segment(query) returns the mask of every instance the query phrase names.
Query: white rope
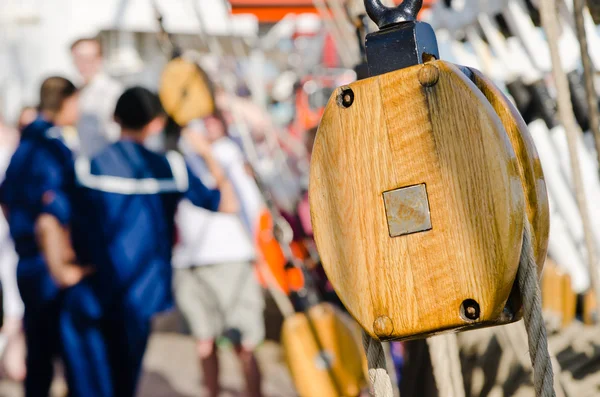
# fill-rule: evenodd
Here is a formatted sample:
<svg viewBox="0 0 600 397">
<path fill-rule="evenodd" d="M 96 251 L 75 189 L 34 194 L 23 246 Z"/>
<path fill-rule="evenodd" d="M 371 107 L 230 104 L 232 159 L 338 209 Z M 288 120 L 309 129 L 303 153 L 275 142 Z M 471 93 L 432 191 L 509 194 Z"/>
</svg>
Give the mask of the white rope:
<svg viewBox="0 0 600 397">
<path fill-rule="evenodd" d="M 593 134 L 598 162 L 600 165 L 600 116 L 597 105 L 598 101 L 598 97 L 595 85 L 595 75 L 594 65 L 590 54 L 587 34 L 585 26 L 585 18 L 587 7 L 585 0 L 573 0 L 573 10 L 577 35 L 580 46 L 581 57 L 584 74 L 585 89 L 587 98 L 590 123 L 590 128 Z"/>
<path fill-rule="evenodd" d="M 558 46 L 560 37 L 559 24 L 556 8 L 556 0 L 542 0 L 540 4 L 540 10 L 543 27 L 546 33 L 553 66 L 552 70 L 556 88 L 559 114 L 566 131 L 571 165 L 572 179 L 583 227 L 591 285 L 598 302 L 600 302 L 600 282 L 598 257 L 588 208 L 578 149 L 578 140 L 582 135 L 581 129 L 576 121 L 571 101 L 571 94 L 567 77 L 561 62 L 560 50 Z"/>
<path fill-rule="evenodd" d="M 435 381 L 438 391 L 439 397 L 465 397 L 464 383 L 462 375 L 461 365 L 457 338 L 455 334 L 444 334 L 427 339 Z"/>
<path fill-rule="evenodd" d="M 525 228 L 523 236 L 523 242 L 517 279 L 523 303 L 523 308 L 525 327 L 527 332 L 530 356 L 534 372 L 534 386 L 537 397 L 555 397 L 553 384 L 554 378 L 551 360 L 548 349 L 547 336 L 542 314 L 541 296 L 537 272 L 537 266 L 532 246 L 532 236 L 529 221 L 525 219 Z"/>
<path fill-rule="evenodd" d="M 400 397 L 399 380 L 397 373 L 395 369 L 394 358 L 393 359 L 391 348 L 392 350 L 391 344 L 384 345 L 384 352 L 386 360 L 386 367 L 388 370 L 388 374 L 389 374 L 393 389 L 393 393 L 394 397 Z"/>
<path fill-rule="evenodd" d="M 344 38 L 343 32 L 340 32 L 334 21 L 332 20 L 325 0 L 313 0 L 313 4 L 321 17 L 326 28 L 332 35 L 338 47 L 336 52 L 339 56 L 345 68 L 352 68 L 355 63 L 352 56 L 352 48 Z"/>
<path fill-rule="evenodd" d="M 382 344 L 378 341 L 373 339 L 363 330 L 363 345 L 367 356 L 368 366 L 368 371 L 371 387 L 370 394 L 375 397 L 394 397 L 392 382 L 387 369 L 385 356 Z"/>
<path fill-rule="evenodd" d="M 457 339 L 455 334 L 447 334 L 428 339 L 428 342 L 435 379 L 441 397 L 464 397 L 465 395 Z M 391 379 L 387 369 L 385 356 L 382 344 L 378 341 L 371 338 L 367 333 L 363 331 L 363 343 L 367 357 L 369 368 L 369 376 L 371 387 L 371 395 L 377 397 L 393 397 L 393 387 Z"/>
</svg>

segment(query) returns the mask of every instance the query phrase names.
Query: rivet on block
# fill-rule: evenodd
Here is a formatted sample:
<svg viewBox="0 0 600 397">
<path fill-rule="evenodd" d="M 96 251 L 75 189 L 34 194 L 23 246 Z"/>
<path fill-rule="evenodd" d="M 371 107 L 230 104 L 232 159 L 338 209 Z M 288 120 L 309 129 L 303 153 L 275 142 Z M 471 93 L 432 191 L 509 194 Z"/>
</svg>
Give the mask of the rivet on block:
<svg viewBox="0 0 600 397">
<path fill-rule="evenodd" d="M 418 78 L 421 85 L 425 87 L 433 87 L 438 83 L 440 74 L 439 70 L 435 65 L 431 64 L 425 64 L 421 69 L 418 74 Z"/>
<path fill-rule="evenodd" d="M 385 316 L 379 316 L 375 321 L 373 325 L 374 332 L 378 337 L 382 338 L 386 338 L 391 336 L 394 330 L 393 322 L 389 317 Z"/>
</svg>

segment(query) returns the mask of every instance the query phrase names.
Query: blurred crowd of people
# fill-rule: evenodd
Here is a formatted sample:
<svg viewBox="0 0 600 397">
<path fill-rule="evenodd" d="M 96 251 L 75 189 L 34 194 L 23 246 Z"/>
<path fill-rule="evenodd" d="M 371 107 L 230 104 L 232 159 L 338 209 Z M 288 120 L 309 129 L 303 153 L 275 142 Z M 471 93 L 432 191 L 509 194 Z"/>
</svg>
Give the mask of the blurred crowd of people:
<svg viewBox="0 0 600 397">
<path fill-rule="evenodd" d="M 26 397 L 48 396 L 56 359 L 63 363 L 70 396 L 134 396 L 154 315 L 177 305 L 195 339 L 206 389 L 211 397 L 220 394 L 216 340 L 225 335 L 232 343 L 244 369 L 248 396 L 261 396 L 261 375 L 253 352 L 265 337 L 263 291 L 255 274 L 257 224 L 266 204 L 240 145 L 228 136 L 230 122 L 221 110 L 182 129 L 177 152 L 157 150 L 156 139 L 164 131 L 167 119 L 157 94 L 143 87 L 124 87 L 103 72 L 102 44 L 95 38 L 78 39 L 71 47 L 73 61 L 82 79 L 79 87 L 60 75 L 47 78 L 40 87 L 39 105 L 24 108 L 14 129 L 0 120 L 0 200 L 5 220 L 0 218 L 0 273 L 4 299 L 3 366 L 5 375 L 24 384 Z M 307 197 L 299 198 L 301 217 L 297 227 L 310 233 Z"/>
</svg>

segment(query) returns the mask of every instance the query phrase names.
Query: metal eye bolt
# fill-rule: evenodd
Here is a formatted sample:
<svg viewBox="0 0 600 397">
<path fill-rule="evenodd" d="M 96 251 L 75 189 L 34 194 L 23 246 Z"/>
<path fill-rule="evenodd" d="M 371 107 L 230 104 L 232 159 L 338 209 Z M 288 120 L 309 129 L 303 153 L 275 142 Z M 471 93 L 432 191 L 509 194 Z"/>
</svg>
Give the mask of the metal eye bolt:
<svg viewBox="0 0 600 397">
<path fill-rule="evenodd" d="M 423 0 L 405 0 L 398 6 L 394 8 L 388 7 L 382 4 L 380 0 L 364 0 L 365 8 L 369 16 L 378 26 L 381 29 L 387 26 L 398 23 L 411 21 L 415 21 L 419 12 L 421 9 L 423 4 Z"/>
</svg>

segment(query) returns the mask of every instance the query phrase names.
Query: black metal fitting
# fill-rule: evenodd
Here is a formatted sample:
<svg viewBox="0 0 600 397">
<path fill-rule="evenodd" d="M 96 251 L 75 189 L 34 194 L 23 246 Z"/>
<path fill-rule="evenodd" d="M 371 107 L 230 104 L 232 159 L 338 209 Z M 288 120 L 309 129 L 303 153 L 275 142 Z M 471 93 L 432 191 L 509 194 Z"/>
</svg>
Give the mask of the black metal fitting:
<svg viewBox="0 0 600 397">
<path fill-rule="evenodd" d="M 366 38 L 366 51 L 369 74 L 372 77 L 408 67 L 424 63 L 431 60 L 439 59 L 439 53 L 436 36 L 431 26 L 426 23 L 417 21 L 417 16 L 423 4 L 423 0 L 404 0 L 399 6 L 392 8 L 383 5 L 380 0 L 364 0 L 365 7 L 368 15 L 380 27 L 380 31 L 368 34 Z"/>
<path fill-rule="evenodd" d="M 366 42 L 367 61 L 371 77 L 431 61 L 439 58 L 439 51 L 436 37 L 433 28 L 427 23 L 415 21 L 409 21 L 395 24 L 379 31 L 367 35 Z"/>
<path fill-rule="evenodd" d="M 392 8 L 383 5 L 380 0 L 364 0 L 365 8 L 369 16 L 378 26 L 381 29 L 394 24 L 411 21 L 416 21 L 418 14 L 422 7 L 423 0 L 404 0 L 399 6 Z"/>
</svg>

